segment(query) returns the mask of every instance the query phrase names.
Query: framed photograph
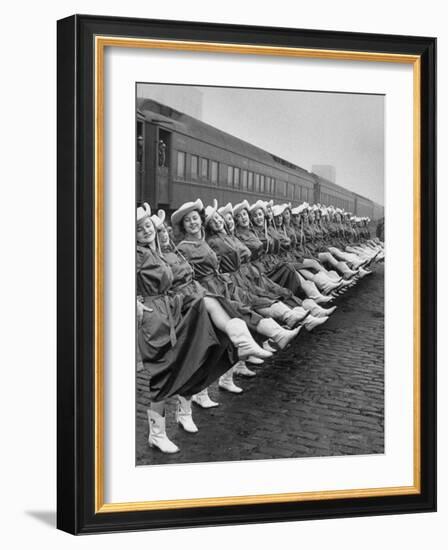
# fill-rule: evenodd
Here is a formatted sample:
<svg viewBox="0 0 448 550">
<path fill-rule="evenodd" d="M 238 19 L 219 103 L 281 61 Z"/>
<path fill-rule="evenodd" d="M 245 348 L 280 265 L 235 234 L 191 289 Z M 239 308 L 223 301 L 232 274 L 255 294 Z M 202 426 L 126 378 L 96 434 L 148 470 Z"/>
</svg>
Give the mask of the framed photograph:
<svg viewBox="0 0 448 550">
<path fill-rule="evenodd" d="M 436 217 L 435 112 L 436 38 L 74 15 L 58 23 L 58 528 L 73 534 L 423 512 L 436 510 Z"/>
</svg>

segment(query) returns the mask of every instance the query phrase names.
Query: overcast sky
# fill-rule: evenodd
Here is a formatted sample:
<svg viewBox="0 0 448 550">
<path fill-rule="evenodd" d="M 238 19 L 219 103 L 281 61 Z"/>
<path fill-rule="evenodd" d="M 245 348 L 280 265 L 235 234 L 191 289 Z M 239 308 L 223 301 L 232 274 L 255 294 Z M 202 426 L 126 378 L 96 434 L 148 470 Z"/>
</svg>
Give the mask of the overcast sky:
<svg viewBox="0 0 448 550">
<path fill-rule="evenodd" d="M 159 85 L 144 85 L 139 88 L 138 95 L 143 94 L 196 117 L 202 111 L 201 117 L 203 121 L 290 161 L 308 170 L 314 165 L 333 165 L 336 172 L 336 183 L 384 205 L 384 96 L 353 94 L 223 88 Z"/>
</svg>

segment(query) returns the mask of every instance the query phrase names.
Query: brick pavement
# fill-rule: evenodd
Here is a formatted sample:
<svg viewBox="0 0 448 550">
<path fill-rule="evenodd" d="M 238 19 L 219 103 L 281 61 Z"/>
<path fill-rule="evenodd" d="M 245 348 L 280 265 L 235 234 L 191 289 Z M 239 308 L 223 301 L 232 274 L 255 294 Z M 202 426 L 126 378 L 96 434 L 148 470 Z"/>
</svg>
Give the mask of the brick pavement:
<svg viewBox="0 0 448 550">
<path fill-rule="evenodd" d="M 188 434 L 176 424 L 174 418 L 175 398 L 169 400 L 167 409 L 167 431 L 171 439 L 182 449 L 176 455 L 165 455 L 147 445 L 147 370 L 137 373 L 136 465 L 204 462 L 253 459 L 371 454 L 384 453 L 384 265 L 376 266 L 374 273 L 363 280 L 336 301 L 338 308 L 326 324 L 310 333 L 302 331 L 289 349 L 278 353 L 271 360 L 256 368 L 257 376 L 251 379 L 236 377 L 237 384 L 245 390 L 242 394 L 236 395 L 218 389 L 216 382 L 210 389 L 210 396 L 221 404 L 218 408 L 204 410 L 193 404 L 194 419 L 199 429 L 198 434 Z"/>
</svg>

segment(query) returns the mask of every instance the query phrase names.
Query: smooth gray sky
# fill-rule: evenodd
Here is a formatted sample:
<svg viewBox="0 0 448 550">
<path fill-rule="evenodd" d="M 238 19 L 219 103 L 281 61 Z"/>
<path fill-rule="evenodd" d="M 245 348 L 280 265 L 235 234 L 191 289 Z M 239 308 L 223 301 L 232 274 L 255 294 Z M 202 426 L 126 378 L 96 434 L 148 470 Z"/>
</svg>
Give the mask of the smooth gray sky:
<svg viewBox="0 0 448 550">
<path fill-rule="evenodd" d="M 335 167 L 337 184 L 372 199 L 384 205 L 384 96 L 353 94 L 226 88 L 180 86 L 168 85 L 140 85 L 137 93 L 154 99 L 193 116 L 200 117 L 203 121 L 290 161 L 308 170 L 312 170 L 312 165 L 331 165 Z"/>
</svg>

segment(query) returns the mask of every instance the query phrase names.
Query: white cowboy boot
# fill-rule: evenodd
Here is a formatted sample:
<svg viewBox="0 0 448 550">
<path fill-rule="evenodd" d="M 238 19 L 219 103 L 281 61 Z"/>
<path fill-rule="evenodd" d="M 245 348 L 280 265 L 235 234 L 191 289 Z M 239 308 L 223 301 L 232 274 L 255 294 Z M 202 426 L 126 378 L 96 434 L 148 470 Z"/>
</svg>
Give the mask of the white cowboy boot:
<svg viewBox="0 0 448 550">
<path fill-rule="evenodd" d="M 170 454 L 179 452 L 179 448 L 167 437 L 165 427 L 165 417 L 163 417 L 154 410 L 148 409 L 147 411 L 149 427 L 149 432 L 148 443 L 150 447 L 157 447 L 161 452 Z"/>
<path fill-rule="evenodd" d="M 358 272 L 356 270 L 352 270 L 348 267 L 346 263 L 342 261 L 339 261 L 337 265 L 337 266 L 342 274 L 343 273 L 345 279 L 351 278 L 355 276 Z"/>
<path fill-rule="evenodd" d="M 276 320 L 282 323 L 282 324 L 286 324 L 289 329 L 293 329 L 297 327 L 300 322 L 305 316 L 300 312 L 298 312 L 281 302 L 275 302 L 268 308 L 263 309 L 262 312 L 263 316 L 267 317 L 271 317 Z"/>
<path fill-rule="evenodd" d="M 247 377 L 252 377 L 256 376 L 256 373 L 247 367 L 245 362 L 241 361 L 240 361 L 234 365 L 233 370 L 233 374 L 235 374 Z"/>
<path fill-rule="evenodd" d="M 326 303 L 332 300 L 333 298 L 329 296 L 325 296 L 320 293 L 316 285 L 311 281 L 305 280 L 300 274 L 299 276 L 300 280 L 302 289 L 304 291 L 308 298 L 310 298 L 319 304 L 320 303 Z"/>
<path fill-rule="evenodd" d="M 315 275 L 313 281 L 319 289 L 326 293 L 328 293 L 336 289 L 340 286 L 340 282 L 337 282 L 329 278 L 325 273 L 321 271 Z"/>
<path fill-rule="evenodd" d="M 305 311 L 305 315 L 303 315 L 302 311 L 298 311 L 294 308 L 284 314 L 282 321 L 289 329 L 294 329 L 301 324 L 302 324 L 308 315 L 308 312 Z"/>
<path fill-rule="evenodd" d="M 262 345 L 264 349 L 273 353 L 277 351 L 276 349 L 272 347 L 269 343 L 269 340 L 265 340 Z"/>
<path fill-rule="evenodd" d="M 235 385 L 233 379 L 233 367 L 230 369 L 219 378 L 218 384 L 219 388 L 223 389 L 232 393 L 238 394 L 243 392 L 242 388 Z"/>
<path fill-rule="evenodd" d="M 266 359 L 272 356 L 271 352 L 266 351 L 256 343 L 249 331 L 248 327 L 244 321 L 238 318 L 234 318 L 227 322 L 225 329 L 226 333 L 233 344 L 237 349 L 239 359 L 243 360 L 249 357 L 256 357 L 262 359 Z"/>
<path fill-rule="evenodd" d="M 302 301 L 302 306 L 309 311 L 312 316 L 317 317 L 325 317 L 330 315 L 336 310 L 337 306 L 335 306 L 328 308 L 324 308 L 319 305 L 314 301 L 310 299 L 307 299 Z"/>
<path fill-rule="evenodd" d="M 326 273 L 331 280 L 334 281 L 340 282 L 343 280 L 342 278 L 338 272 L 333 270 L 328 270 L 330 271 L 326 271 Z"/>
<path fill-rule="evenodd" d="M 199 393 L 192 396 L 192 401 L 203 408 L 211 408 L 218 407 L 219 403 L 216 402 L 211 399 L 210 399 L 207 388 L 206 388 L 199 392 Z"/>
<path fill-rule="evenodd" d="M 184 429 L 186 431 L 190 433 L 194 433 L 198 432 L 198 429 L 192 418 L 191 399 L 187 399 L 179 395 L 178 396 L 178 405 L 176 413 L 176 420 Z"/>
<path fill-rule="evenodd" d="M 275 342 L 280 349 L 284 349 L 297 335 L 302 327 L 297 327 L 296 329 L 292 330 L 282 328 L 274 319 L 266 318 L 261 320 L 257 326 L 257 331 L 261 334 L 270 338 L 274 342 Z"/>
<path fill-rule="evenodd" d="M 308 318 L 304 321 L 303 325 L 307 331 L 310 331 L 319 326 L 325 323 L 328 319 L 329 318 L 325 316 L 319 317 L 315 317 L 311 315 L 307 317 Z"/>
<path fill-rule="evenodd" d="M 308 310 L 305 308 L 301 306 L 294 306 L 296 307 L 292 308 L 297 314 L 301 316 L 301 320 L 304 320 L 309 314 Z"/>
<path fill-rule="evenodd" d="M 251 356 L 250 356 L 244 361 L 246 361 L 255 365 L 259 365 L 264 363 L 264 360 Z M 272 350 L 272 353 L 273 352 L 277 351 L 276 350 Z M 267 351 L 271 351 L 271 350 L 267 349 Z M 265 349 L 264 346 L 263 349 Z"/>
<path fill-rule="evenodd" d="M 363 278 L 368 275 L 372 274 L 372 271 L 368 270 L 365 269 L 361 267 L 359 270 L 360 279 L 361 278 Z"/>
</svg>

